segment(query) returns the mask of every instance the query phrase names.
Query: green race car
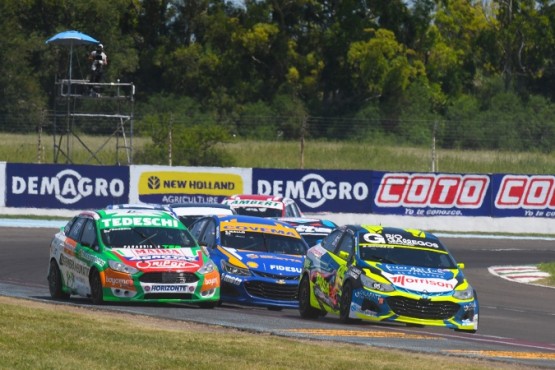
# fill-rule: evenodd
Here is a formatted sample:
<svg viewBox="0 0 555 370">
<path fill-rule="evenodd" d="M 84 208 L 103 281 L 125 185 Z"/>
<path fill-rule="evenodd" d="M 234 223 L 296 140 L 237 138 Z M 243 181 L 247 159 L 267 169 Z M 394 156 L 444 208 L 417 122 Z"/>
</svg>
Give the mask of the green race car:
<svg viewBox="0 0 555 370">
<path fill-rule="evenodd" d="M 200 247 L 183 224 L 171 212 L 153 209 L 106 209 L 94 211 L 84 211 L 67 223 L 54 237 L 51 243 L 48 277 L 50 295 L 57 299 L 67 299 L 72 295 L 88 297 L 96 304 L 101 304 L 106 301 L 143 302 L 169 302 L 190 303 L 209 308 L 216 306 L 220 298 L 220 282 L 219 271 L 206 252 L 204 248 Z"/>
</svg>

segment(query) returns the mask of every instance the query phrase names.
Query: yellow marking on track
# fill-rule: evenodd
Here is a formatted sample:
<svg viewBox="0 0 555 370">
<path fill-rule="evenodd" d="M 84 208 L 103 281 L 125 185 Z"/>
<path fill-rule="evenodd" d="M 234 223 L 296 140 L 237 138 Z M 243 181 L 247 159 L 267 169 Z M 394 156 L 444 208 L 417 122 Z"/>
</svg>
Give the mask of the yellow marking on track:
<svg viewBox="0 0 555 370">
<path fill-rule="evenodd" d="M 291 329 L 287 332 L 292 332 L 306 334 L 317 335 L 321 336 L 350 337 L 377 338 L 390 338 L 413 339 L 443 339 L 437 337 L 404 333 L 400 332 L 378 331 L 369 331 L 347 330 L 338 330 L 316 329 Z"/>
<path fill-rule="evenodd" d="M 481 356 L 492 357 L 515 358 L 520 359 L 534 359 L 555 360 L 555 353 L 531 352 L 523 352 L 501 351 L 480 351 L 458 350 L 451 350 L 450 353 L 459 354 L 477 355 Z"/>
</svg>

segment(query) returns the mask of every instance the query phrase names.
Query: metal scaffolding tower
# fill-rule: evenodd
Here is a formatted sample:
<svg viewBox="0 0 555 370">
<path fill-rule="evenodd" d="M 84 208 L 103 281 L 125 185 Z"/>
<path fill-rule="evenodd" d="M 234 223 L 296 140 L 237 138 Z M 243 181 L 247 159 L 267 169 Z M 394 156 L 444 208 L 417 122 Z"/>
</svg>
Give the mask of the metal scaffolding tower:
<svg viewBox="0 0 555 370">
<path fill-rule="evenodd" d="M 92 83 L 87 80 L 62 79 L 56 82 L 56 94 L 53 126 L 54 156 L 54 163 L 60 163 L 65 157 L 65 163 L 74 163 L 76 154 L 72 147 L 78 145 L 85 149 L 88 154 L 88 158 L 81 158 L 79 162 L 102 164 L 108 164 L 104 155 L 104 161 L 100 155 L 111 141 L 115 141 L 115 164 L 133 164 L 133 117 L 135 86 L 131 83 L 112 82 L 108 83 Z"/>
</svg>

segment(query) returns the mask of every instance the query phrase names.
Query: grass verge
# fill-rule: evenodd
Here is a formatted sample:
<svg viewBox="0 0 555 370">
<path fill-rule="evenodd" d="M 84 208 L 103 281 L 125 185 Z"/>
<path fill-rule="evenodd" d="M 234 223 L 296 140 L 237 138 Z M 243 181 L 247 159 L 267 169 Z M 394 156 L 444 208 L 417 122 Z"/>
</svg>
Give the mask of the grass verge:
<svg viewBox="0 0 555 370">
<path fill-rule="evenodd" d="M 546 278 L 540 280 L 535 283 L 537 283 L 553 287 L 555 287 L 555 262 L 549 262 L 547 263 L 541 263 L 537 266 L 539 270 L 550 274 L 550 276 Z"/>
<path fill-rule="evenodd" d="M 359 345 L 303 340 L 273 336 L 268 334 L 252 333 L 218 327 L 154 318 L 146 316 L 106 312 L 92 309 L 30 301 L 0 296 L 0 368 L 9 369 L 183 369 L 352 369 L 360 368 L 385 369 L 410 369 L 435 370 L 439 368 L 452 369 L 500 369 L 515 370 L 523 367 L 506 363 L 451 356 L 438 356 L 393 350 L 385 350 Z"/>
</svg>

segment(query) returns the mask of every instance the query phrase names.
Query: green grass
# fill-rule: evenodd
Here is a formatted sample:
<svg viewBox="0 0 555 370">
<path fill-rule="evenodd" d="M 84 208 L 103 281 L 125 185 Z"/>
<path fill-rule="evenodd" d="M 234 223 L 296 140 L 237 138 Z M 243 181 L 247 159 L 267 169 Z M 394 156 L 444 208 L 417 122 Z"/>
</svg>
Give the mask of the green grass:
<svg viewBox="0 0 555 370">
<path fill-rule="evenodd" d="M 360 369 L 364 368 L 381 369 L 518 369 L 522 367 L 505 363 L 450 356 L 439 356 L 395 350 L 373 348 L 369 346 L 302 340 L 275 336 L 267 334 L 245 332 L 232 329 L 159 319 L 143 316 L 117 313 L 53 304 L 48 304 L 0 296 L 0 369 L 9 369 L 201 369 Z"/>
<path fill-rule="evenodd" d="M 432 171 L 432 148 L 424 148 L 393 146 L 385 143 L 359 142 L 338 142 L 307 140 L 302 155 L 300 142 L 288 141 L 258 141 L 236 140 L 232 142 L 218 145 L 233 159 L 235 167 L 328 169 L 347 169 L 427 172 Z M 550 174 L 555 174 L 555 155 L 529 152 L 525 153 L 488 151 L 444 150 L 436 149 L 435 172 Z M 0 161 L 20 163 L 54 163 L 55 153 L 58 153 L 57 163 L 66 163 L 67 143 L 67 135 L 61 142 L 51 136 L 43 135 L 39 138 L 37 134 L 21 135 L 1 133 Z M 83 135 L 77 137 L 70 136 L 68 156 L 74 164 L 128 164 L 121 136 L 118 151 L 116 137 L 103 137 Z M 137 152 L 150 142 L 150 138 L 140 137 L 133 137 L 133 151 Z M 55 151 L 55 144 L 63 151 Z M 98 162 L 87 149 L 87 148 L 97 157 Z"/>
<path fill-rule="evenodd" d="M 540 263 L 537 268 L 541 271 L 546 272 L 550 274 L 550 276 L 537 282 L 538 283 L 547 285 L 555 287 L 555 262 L 550 262 L 546 263 Z"/>
</svg>

